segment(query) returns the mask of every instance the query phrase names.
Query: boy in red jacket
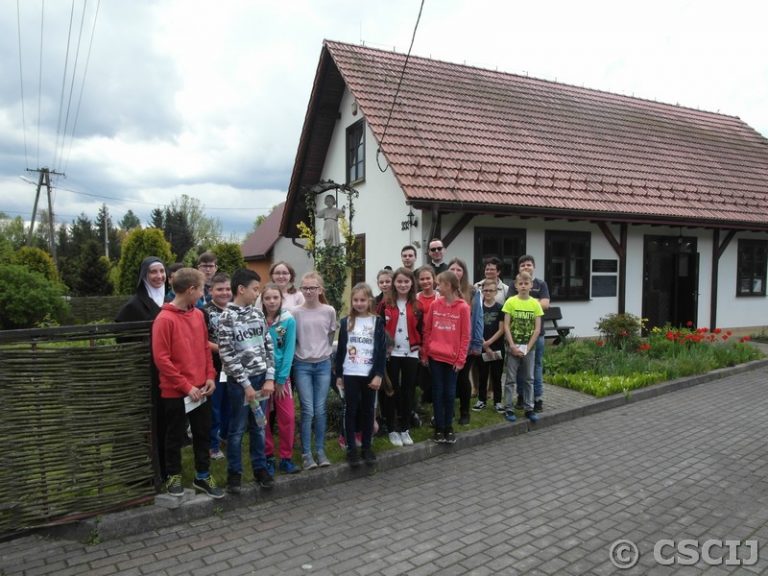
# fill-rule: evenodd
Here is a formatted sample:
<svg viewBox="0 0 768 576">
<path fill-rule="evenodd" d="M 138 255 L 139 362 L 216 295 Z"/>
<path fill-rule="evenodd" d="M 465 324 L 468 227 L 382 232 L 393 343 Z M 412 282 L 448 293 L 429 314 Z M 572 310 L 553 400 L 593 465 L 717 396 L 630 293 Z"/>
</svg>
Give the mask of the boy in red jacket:
<svg viewBox="0 0 768 576">
<path fill-rule="evenodd" d="M 200 271 L 190 268 L 181 268 L 174 276 L 172 284 L 174 299 L 164 305 L 152 326 L 152 351 L 154 360 L 159 372 L 161 404 L 167 424 L 165 447 L 166 467 L 168 478 L 166 485 L 169 494 L 181 497 L 184 493 L 181 474 L 182 468 L 181 450 L 186 432 L 186 420 L 188 416 L 193 438 L 193 447 L 196 476 L 193 482 L 194 488 L 203 492 L 214 498 L 221 498 L 224 494 L 210 474 L 210 438 L 211 418 L 210 405 L 206 400 L 215 390 L 215 372 L 208 342 L 207 330 L 203 313 L 194 306 L 204 293 L 204 276 Z"/>
</svg>

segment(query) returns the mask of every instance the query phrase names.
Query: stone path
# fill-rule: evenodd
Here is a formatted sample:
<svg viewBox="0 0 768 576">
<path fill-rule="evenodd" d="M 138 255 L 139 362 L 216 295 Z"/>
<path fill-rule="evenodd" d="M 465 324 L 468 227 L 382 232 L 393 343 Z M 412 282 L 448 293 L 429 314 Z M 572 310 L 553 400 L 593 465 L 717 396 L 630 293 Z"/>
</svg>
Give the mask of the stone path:
<svg viewBox="0 0 768 576">
<path fill-rule="evenodd" d="M 0 543 L 0 575 L 144 574 L 171 576 L 178 574 L 232 576 L 240 574 L 376 575 L 527 574 L 631 574 L 768 574 L 768 368 L 762 368 L 458 452 L 447 448 L 442 456 L 281 499 L 272 500 L 184 524 L 93 545 L 30 536 Z M 750 558 L 749 540 L 757 541 L 759 560 L 752 566 L 658 564 L 675 558 L 675 545 L 684 539 L 740 541 L 739 555 Z M 639 564 L 620 572 L 609 559 L 611 544 L 620 539 L 630 540 L 639 548 Z M 673 541 L 654 558 L 653 548 L 663 537 Z M 727 549 L 709 546 L 708 552 L 719 562 Z"/>
</svg>

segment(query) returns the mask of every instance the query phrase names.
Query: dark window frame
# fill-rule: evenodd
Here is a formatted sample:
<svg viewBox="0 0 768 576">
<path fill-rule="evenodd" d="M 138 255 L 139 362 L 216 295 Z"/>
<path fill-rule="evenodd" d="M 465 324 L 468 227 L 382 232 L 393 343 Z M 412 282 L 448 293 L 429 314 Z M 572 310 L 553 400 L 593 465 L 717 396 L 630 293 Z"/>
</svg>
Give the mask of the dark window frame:
<svg viewBox="0 0 768 576">
<path fill-rule="evenodd" d="M 736 297 L 766 297 L 766 279 L 768 268 L 768 241 L 757 239 L 739 239 L 737 253 Z M 759 289 L 755 289 L 755 281 L 759 281 Z"/>
<path fill-rule="evenodd" d="M 346 174 L 347 184 L 354 184 L 365 180 L 365 166 L 366 162 L 365 153 L 365 124 L 362 119 L 347 127 L 346 132 Z"/>
<path fill-rule="evenodd" d="M 546 230 L 545 235 L 545 277 L 552 299 L 558 301 L 590 301 L 591 273 L 591 232 L 564 230 Z M 555 246 L 565 244 L 563 254 L 558 253 L 562 251 Z"/>
</svg>

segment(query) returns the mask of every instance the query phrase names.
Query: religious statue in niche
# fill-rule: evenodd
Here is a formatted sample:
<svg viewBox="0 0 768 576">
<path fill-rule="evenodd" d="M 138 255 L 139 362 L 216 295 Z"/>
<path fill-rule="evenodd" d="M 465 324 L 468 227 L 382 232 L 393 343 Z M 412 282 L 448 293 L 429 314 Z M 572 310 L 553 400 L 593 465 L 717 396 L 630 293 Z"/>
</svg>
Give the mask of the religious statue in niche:
<svg viewBox="0 0 768 576">
<path fill-rule="evenodd" d="M 340 238 L 338 221 L 339 217 L 344 215 L 345 209 L 336 207 L 336 201 L 333 195 L 329 194 L 324 197 L 325 208 L 319 209 L 315 215 L 324 220 L 323 229 L 323 238 L 325 246 L 336 246 L 340 244 Z"/>
</svg>

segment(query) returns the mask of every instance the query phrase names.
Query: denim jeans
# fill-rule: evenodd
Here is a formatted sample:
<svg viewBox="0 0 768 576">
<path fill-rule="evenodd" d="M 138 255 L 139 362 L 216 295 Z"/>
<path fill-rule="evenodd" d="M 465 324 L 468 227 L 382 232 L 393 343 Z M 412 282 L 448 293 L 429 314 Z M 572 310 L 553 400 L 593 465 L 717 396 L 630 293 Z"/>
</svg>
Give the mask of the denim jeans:
<svg viewBox="0 0 768 576">
<path fill-rule="evenodd" d="M 242 439 L 247 428 L 249 435 L 249 447 L 252 470 L 266 469 L 265 446 L 265 429 L 257 426 L 251 408 L 245 403 L 245 393 L 243 387 L 236 381 L 228 378 L 226 385 L 230 411 L 229 424 L 226 452 L 228 467 L 228 475 L 237 474 L 242 476 Z M 266 374 L 265 373 L 249 377 L 251 385 L 255 390 L 260 390 L 264 383 Z M 265 414 L 267 409 L 267 400 L 262 400 L 260 404 Z"/>
<path fill-rule="evenodd" d="M 209 399 L 211 412 L 211 425 L 210 444 L 212 452 L 220 449 L 220 438 L 226 438 L 228 433 L 229 409 L 227 386 L 226 382 L 221 382 L 217 374 L 216 385 L 216 389 Z"/>
<path fill-rule="evenodd" d="M 543 334 L 536 340 L 535 351 L 535 355 L 533 381 L 533 395 L 535 400 L 539 400 L 543 398 L 543 358 L 545 347 L 545 339 Z M 517 395 L 523 395 L 525 380 L 521 373 L 518 371 L 517 382 Z"/>
<path fill-rule="evenodd" d="M 456 394 L 456 388 L 458 373 L 451 364 L 430 359 L 429 364 L 432 380 L 432 398 L 434 410 L 435 426 L 436 431 L 444 432 L 447 428 L 452 427 L 454 412 L 454 406 Z"/>
<path fill-rule="evenodd" d="M 295 371 L 295 384 L 300 397 L 301 419 L 300 434 L 303 454 L 312 454 L 312 438 L 313 418 L 314 422 L 315 441 L 318 452 L 324 452 L 324 446 L 326 427 L 326 401 L 331 381 L 331 360 L 327 359 L 319 362 L 313 363 L 295 359 L 293 364 Z"/>
<path fill-rule="evenodd" d="M 520 386 L 519 384 L 521 377 L 524 383 L 522 389 L 524 408 L 526 412 L 534 410 L 533 400 L 534 390 L 533 386 L 534 364 L 535 351 L 531 351 L 521 358 L 515 356 L 507 349 L 506 361 L 505 407 L 507 411 L 514 411 L 515 401 L 515 387 L 520 392 Z"/>
</svg>

